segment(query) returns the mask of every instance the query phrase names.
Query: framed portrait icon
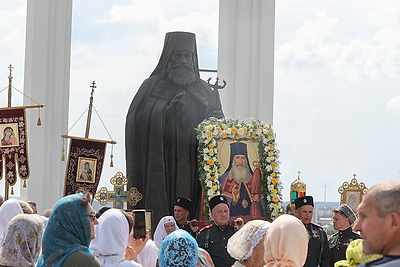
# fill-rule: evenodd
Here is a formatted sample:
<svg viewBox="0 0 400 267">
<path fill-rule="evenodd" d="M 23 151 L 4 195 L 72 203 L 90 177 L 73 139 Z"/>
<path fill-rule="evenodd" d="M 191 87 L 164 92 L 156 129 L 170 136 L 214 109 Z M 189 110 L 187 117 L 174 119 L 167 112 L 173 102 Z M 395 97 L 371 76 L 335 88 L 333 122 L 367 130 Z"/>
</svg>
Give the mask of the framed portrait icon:
<svg viewBox="0 0 400 267">
<path fill-rule="evenodd" d="M 211 118 L 202 122 L 197 128 L 199 144 L 198 149 L 199 179 L 205 196 L 204 214 L 209 218 L 210 212 L 207 201 L 213 197 L 220 194 L 227 197 L 230 207 L 230 216 L 249 216 L 253 218 L 264 217 L 273 219 L 282 212 L 281 197 L 282 185 L 279 178 L 279 167 L 278 156 L 279 152 L 276 147 L 275 136 L 271 126 L 258 120 L 241 121 L 232 119 L 221 119 Z"/>
<path fill-rule="evenodd" d="M 0 124 L 0 130 L 1 136 L 0 147 L 15 147 L 19 146 L 19 140 L 18 123 L 8 123 L 6 124 Z"/>
<path fill-rule="evenodd" d="M 76 178 L 76 182 L 91 183 L 95 183 L 97 161 L 97 159 L 84 157 L 83 157 L 78 157 L 78 161 Z"/>
</svg>

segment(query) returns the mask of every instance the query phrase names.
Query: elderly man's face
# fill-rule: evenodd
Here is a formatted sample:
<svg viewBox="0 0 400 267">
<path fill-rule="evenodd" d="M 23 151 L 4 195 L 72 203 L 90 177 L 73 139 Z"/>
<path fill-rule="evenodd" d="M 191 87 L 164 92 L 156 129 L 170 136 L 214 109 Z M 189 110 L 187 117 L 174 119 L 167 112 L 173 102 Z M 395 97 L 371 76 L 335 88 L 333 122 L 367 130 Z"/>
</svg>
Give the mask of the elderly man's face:
<svg viewBox="0 0 400 267">
<path fill-rule="evenodd" d="M 245 155 L 236 155 L 233 157 L 233 161 L 235 165 L 241 165 L 246 166 L 247 162 L 246 157 Z"/>
<path fill-rule="evenodd" d="M 217 226 L 223 226 L 227 225 L 229 220 L 230 214 L 229 208 L 227 204 L 223 203 L 218 203 L 212 210 L 211 215 L 214 221 Z"/>
<path fill-rule="evenodd" d="M 169 80 L 175 84 L 179 86 L 189 86 L 194 81 L 196 77 L 194 72 L 193 61 L 193 56 L 191 52 L 182 50 L 177 50 L 172 53 L 167 66 L 167 72 Z"/>
<path fill-rule="evenodd" d="M 363 253 L 368 254 L 387 254 L 392 247 L 393 243 L 393 236 L 395 236 L 391 230 L 392 226 L 391 213 L 384 217 L 379 216 L 374 204 L 374 200 L 372 196 L 367 195 L 362 201 L 358 208 L 359 218 L 357 222 L 354 226 L 354 231 L 359 231 L 360 235 L 363 240 Z"/>
</svg>

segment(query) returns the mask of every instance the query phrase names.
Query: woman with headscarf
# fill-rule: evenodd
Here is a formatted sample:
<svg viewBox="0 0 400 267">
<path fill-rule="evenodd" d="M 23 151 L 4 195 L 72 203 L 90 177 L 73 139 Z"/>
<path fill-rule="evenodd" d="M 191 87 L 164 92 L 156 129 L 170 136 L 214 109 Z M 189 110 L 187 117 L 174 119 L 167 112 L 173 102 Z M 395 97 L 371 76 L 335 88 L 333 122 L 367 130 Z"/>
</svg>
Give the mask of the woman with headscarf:
<svg viewBox="0 0 400 267">
<path fill-rule="evenodd" d="M 164 216 L 159 222 L 156 228 L 154 235 L 154 241 L 158 248 L 160 248 L 162 242 L 165 237 L 177 229 L 179 229 L 173 216 Z"/>
<path fill-rule="evenodd" d="M 116 266 L 123 267 L 134 266 L 132 267 L 143 266 L 133 260 L 137 258 L 139 251 L 133 251 L 137 255 L 132 255 L 132 259 L 125 259 L 125 254 L 128 243 L 128 240 L 130 236 L 130 227 L 126 216 L 120 209 L 109 209 L 102 214 L 98 221 L 98 224 L 95 229 L 96 237 L 90 244 L 90 248 L 98 259 L 103 267 L 109 267 Z M 146 242 L 144 239 L 143 248 Z"/>
<path fill-rule="evenodd" d="M 44 228 L 44 222 L 39 215 L 18 214 L 10 221 L 4 234 L 4 238 L 1 244 L 0 251 L 0 266 L 35 266 L 39 256 L 42 244 L 42 239 Z"/>
<path fill-rule="evenodd" d="M 56 204 L 50 218 L 43 237 L 42 248 L 42 253 L 39 259 L 37 266 L 53 266 L 96 267 L 101 266 L 98 260 L 89 249 L 90 240 L 95 237 L 94 226 L 97 222 L 94 211 L 89 203 L 90 199 L 90 194 L 78 193 L 61 198 Z"/>
<path fill-rule="evenodd" d="M 230 255 L 237 260 L 232 266 L 237 267 L 243 266 L 250 267 L 262 267 L 264 264 L 263 253 L 264 255 L 264 237 L 271 223 L 267 221 L 261 220 L 253 220 L 248 222 L 239 230 L 233 235 L 229 238 L 227 246 L 227 250 Z"/>
<path fill-rule="evenodd" d="M 163 241 L 160 248 L 159 255 L 158 259 L 159 267 L 195 267 L 198 261 L 198 245 L 196 241 L 186 230 L 179 229 L 166 236 Z"/>
<path fill-rule="evenodd" d="M 3 234 L 6 229 L 8 224 L 14 216 L 25 213 L 28 214 L 32 214 L 33 212 L 31 208 L 29 206 L 27 202 L 20 200 L 14 199 L 10 199 L 6 201 L 0 206 L 0 244 L 3 238 Z"/>
<path fill-rule="evenodd" d="M 298 267 L 303 266 L 306 261 L 309 237 L 308 233 L 302 222 L 292 215 L 282 215 L 271 223 L 265 238 L 264 243 L 265 250 L 264 251 L 264 259 L 266 267 Z"/>
</svg>

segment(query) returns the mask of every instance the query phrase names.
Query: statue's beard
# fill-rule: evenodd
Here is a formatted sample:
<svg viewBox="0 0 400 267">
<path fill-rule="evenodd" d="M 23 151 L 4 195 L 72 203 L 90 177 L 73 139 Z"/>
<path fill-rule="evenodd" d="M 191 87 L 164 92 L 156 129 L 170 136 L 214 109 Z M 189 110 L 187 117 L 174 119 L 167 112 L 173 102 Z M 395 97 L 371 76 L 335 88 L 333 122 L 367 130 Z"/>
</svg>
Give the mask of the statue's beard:
<svg viewBox="0 0 400 267">
<path fill-rule="evenodd" d="M 227 178 L 234 179 L 236 182 L 241 183 L 239 182 L 247 183 L 251 180 L 252 176 L 247 165 L 238 165 L 232 164 L 232 167 L 229 173 L 229 177 Z"/>
<path fill-rule="evenodd" d="M 167 75 L 169 80 L 176 85 L 185 87 L 189 86 L 196 80 L 196 76 L 194 72 L 190 69 L 185 67 L 185 68 L 171 68 Z"/>
</svg>

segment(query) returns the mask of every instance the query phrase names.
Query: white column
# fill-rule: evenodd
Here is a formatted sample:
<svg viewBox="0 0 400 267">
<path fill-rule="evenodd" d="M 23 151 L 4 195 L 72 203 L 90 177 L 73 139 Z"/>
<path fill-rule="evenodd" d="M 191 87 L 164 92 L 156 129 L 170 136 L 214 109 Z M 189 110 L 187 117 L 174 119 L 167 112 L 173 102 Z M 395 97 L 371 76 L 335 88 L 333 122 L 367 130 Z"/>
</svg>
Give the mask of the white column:
<svg viewBox="0 0 400 267">
<path fill-rule="evenodd" d="M 33 109 L 28 110 L 28 146 L 30 173 L 30 177 L 27 182 L 28 186 L 26 189 L 21 187 L 21 198 L 37 201 L 38 210 L 41 214 L 45 209 L 52 208 L 57 200 L 62 197 L 65 171 L 65 162 L 61 162 L 61 135 L 67 132 L 68 122 L 69 98 L 70 63 L 72 12 L 72 0 L 55 1 L 51 0 L 28 0 L 27 5 L 27 14 L 24 93 L 45 106 L 41 111 L 42 126 L 36 127 L 37 111 Z M 29 99 L 25 99 L 24 105 L 32 104 Z"/>
<path fill-rule="evenodd" d="M 274 43 L 275 21 L 275 0 L 220 0 L 220 13 L 218 59 L 218 76 L 227 81 L 227 87 L 220 91 L 224 113 L 226 117 L 242 119 L 252 118 L 261 120 L 272 125 L 273 119 L 274 75 Z"/>
</svg>

